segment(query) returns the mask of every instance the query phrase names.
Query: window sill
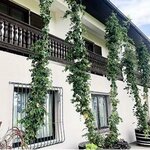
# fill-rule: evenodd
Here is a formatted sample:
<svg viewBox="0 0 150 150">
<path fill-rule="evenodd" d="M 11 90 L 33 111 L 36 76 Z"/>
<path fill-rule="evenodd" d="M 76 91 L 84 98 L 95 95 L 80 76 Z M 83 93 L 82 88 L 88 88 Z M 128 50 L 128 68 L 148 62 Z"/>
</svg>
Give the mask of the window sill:
<svg viewBox="0 0 150 150">
<path fill-rule="evenodd" d="M 103 128 L 101 129 L 97 129 L 97 130 L 100 134 L 107 133 L 110 131 L 109 128 Z"/>
</svg>

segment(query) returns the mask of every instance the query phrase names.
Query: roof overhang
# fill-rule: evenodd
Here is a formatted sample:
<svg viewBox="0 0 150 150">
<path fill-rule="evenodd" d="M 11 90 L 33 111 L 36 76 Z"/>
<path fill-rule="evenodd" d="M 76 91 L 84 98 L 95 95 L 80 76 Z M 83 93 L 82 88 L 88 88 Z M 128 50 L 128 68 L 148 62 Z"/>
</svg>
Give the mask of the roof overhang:
<svg viewBox="0 0 150 150">
<path fill-rule="evenodd" d="M 104 24 L 105 24 L 106 20 L 111 14 L 113 12 L 117 14 L 118 19 L 124 21 L 128 20 L 128 19 L 114 4 L 109 1 L 111 0 L 82 0 L 84 6 L 85 4 L 86 8 L 86 12 L 87 12 L 98 20 Z M 146 44 L 149 50 L 150 50 L 150 41 L 148 37 L 133 23 L 131 22 L 128 35 L 132 38 L 135 43 L 136 48 L 141 42 L 142 41 Z"/>
</svg>

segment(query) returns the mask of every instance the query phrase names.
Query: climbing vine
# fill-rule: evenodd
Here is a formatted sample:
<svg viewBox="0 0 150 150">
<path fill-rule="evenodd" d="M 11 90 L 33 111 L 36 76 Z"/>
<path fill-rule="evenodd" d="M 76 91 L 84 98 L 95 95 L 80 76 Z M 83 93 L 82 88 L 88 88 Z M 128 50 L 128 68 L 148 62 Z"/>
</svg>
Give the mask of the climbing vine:
<svg viewBox="0 0 150 150">
<path fill-rule="evenodd" d="M 116 81 L 118 76 L 120 72 L 119 58 L 118 56 L 120 49 L 121 51 L 121 46 L 123 41 L 122 28 L 120 24 L 119 25 L 119 21 L 114 13 L 112 13 L 110 17 L 108 19 L 106 23 L 106 31 L 105 36 L 106 42 L 106 46 L 108 49 L 108 56 L 107 71 L 107 75 L 108 81 L 109 79 L 111 83 L 110 88 L 111 86 L 110 95 L 110 101 L 112 105 L 112 109 L 111 114 L 109 118 L 109 125 L 110 133 L 106 139 L 105 141 L 105 145 L 107 148 L 111 148 L 114 144 L 114 143 L 118 141 L 118 137 L 119 135 L 117 126 L 121 120 L 118 113 L 117 108 L 119 101 L 117 98 L 117 94 L 118 96 Z"/>
<path fill-rule="evenodd" d="M 68 61 L 72 62 L 66 66 L 66 70 L 69 70 L 69 74 L 67 78 L 70 85 L 71 83 L 73 87 L 73 96 L 72 103 L 75 104 L 77 113 L 78 112 L 84 116 L 85 122 L 84 122 L 88 130 L 87 135 L 89 142 L 94 144 L 98 146 L 98 147 L 102 147 L 103 141 L 103 140 L 100 134 L 98 134 L 95 130 L 94 123 L 94 119 L 93 115 L 89 106 L 90 100 L 90 93 L 89 84 L 90 74 L 89 72 L 90 68 L 90 64 L 87 57 L 87 51 L 85 47 L 85 43 L 83 37 L 82 38 L 83 30 L 82 24 L 81 20 L 83 15 L 84 9 L 83 5 L 78 1 L 74 0 L 66 0 L 66 1 L 68 5 L 68 9 L 66 12 L 64 17 L 66 17 L 70 16 L 71 23 L 71 27 L 69 32 L 67 34 L 66 41 L 72 44 L 72 47 L 69 49 L 67 57 Z"/>
<path fill-rule="evenodd" d="M 148 131 L 148 127 L 147 120 L 146 115 L 147 117 L 147 108 L 145 104 L 143 106 L 141 100 L 141 99 L 139 95 L 139 90 L 137 84 L 137 78 L 136 74 L 135 74 L 137 70 L 136 69 L 137 63 L 136 54 L 135 50 L 134 43 L 128 36 L 127 34 L 127 30 L 124 30 L 124 37 L 125 45 L 124 43 L 125 50 L 123 56 L 123 61 L 122 59 L 123 66 L 123 70 L 126 77 L 126 81 L 127 85 L 126 89 L 127 89 L 129 94 L 132 95 L 133 95 L 133 99 L 135 102 L 134 107 L 134 111 L 135 115 L 137 118 L 137 125 L 138 129 L 139 129 L 145 133 L 149 132 Z M 143 62 L 138 62 L 141 63 Z"/>
<path fill-rule="evenodd" d="M 148 88 L 150 77 L 150 69 L 149 60 L 150 56 L 147 48 L 143 42 L 142 42 L 140 46 L 137 48 L 138 64 L 138 69 L 141 75 L 141 83 L 143 87 L 144 99 L 146 100 L 148 97 Z"/>
<path fill-rule="evenodd" d="M 137 49 L 138 65 L 138 71 L 140 72 L 141 78 L 141 84 L 143 87 L 143 98 L 145 101 L 143 106 L 144 108 L 143 107 L 145 114 L 147 111 L 147 114 L 144 115 L 147 117 L 148 120 L 148 90 L 148 86 L 150 82 L 149 83 L 150 77 L 150 69 L 149 60 L 150 56 L 147 48 L 145 44 L 142 42 L 140 46 Z M 147 128 L 145 124 L 145 127 L 142 128 L 145 129 Z"/>
<path fill-rule="evenodd" d="M 25 117 L 20 121 L 23 125 L 25 129 L 25 139 L 27 143 L 28 143 L 36 138 L 36 134 L 39 129 L 43 124 L 44 126 L 44 116 L 46 113 L 45 107 L 44 106 L 47 94 L 48 89 L 50 88 L 51 82 L 49 81 L 50 69 L 47 67 L 48 63 L 49 51 L 50 51 L 48 46 L 49 44 L 49 33 L 48 26 L 51 18 L 50 15 L 50 7 L 53 1 L 54 0 L 40 0 L 40 14 L 43 20 L 44 24 L 44 26 L 42 30 L 42 38 L 34 43 L 31 48 L 33 54 L 31 54 L 30 58 L 32 62 L 31 65 L 32 65 L 31 74 L 32 79 L 31 84 L 31 90 L 29 98 L 27 102 L 26 108 L 24 109 Z"/>
<path fill-rule="evenodd" d="M 140 46 L 137 48 L 138 64 L 138 68 L 141 74 L 141 83 L 144 88 L 143 87 L 143 91 L 147 96 L 148 92 L 148 88 L 149 80 L 150 73 L 149 58 L 150 57 L 149 54 L 148 50 L 146 46 L 143 42 L 142 42 Z"/>
</svg>

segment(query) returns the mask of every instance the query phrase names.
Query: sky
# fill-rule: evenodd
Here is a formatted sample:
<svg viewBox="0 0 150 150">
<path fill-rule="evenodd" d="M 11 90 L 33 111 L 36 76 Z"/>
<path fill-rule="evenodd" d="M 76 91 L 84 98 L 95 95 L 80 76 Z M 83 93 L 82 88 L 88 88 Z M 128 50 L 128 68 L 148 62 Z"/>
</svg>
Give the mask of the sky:
<svg viewBox="0 0 150 150">
<path fill-rule="evenodd" d="M 135 25 L 146 35 L 150 38 L 150 0 L 111 0 L 112 3 L 116 5 L 119 9 L 120 10 L 127 16 L 128 16 Z"/>
</svg>

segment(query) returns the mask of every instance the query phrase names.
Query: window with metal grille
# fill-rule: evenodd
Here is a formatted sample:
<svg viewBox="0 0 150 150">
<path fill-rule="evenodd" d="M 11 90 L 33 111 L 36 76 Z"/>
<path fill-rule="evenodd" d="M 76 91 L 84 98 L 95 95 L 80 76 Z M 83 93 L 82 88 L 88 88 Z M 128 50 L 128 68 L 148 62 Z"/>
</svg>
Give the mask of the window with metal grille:
<svg viewBox="0 0 150 150">
<path fill-rule="evenodd" d="M 45 101 L 45 106 L 47 113 L 47 115 L 45 115 L 44 125 L 43 127 L 42 125 L 37 134 L 36 140 L 29 145 L 29 148 L 33 149 L 48 146 L 59 143 L 63 142 L 65 138 L 64 132 L 63 117 L 63 103 L 62 99 L 63 97 L 63 93 L 62 88 L 58 87 L 54 87 L 48 91 L 46 100 Z M 30 92 L 30 85 L 28 84 L 13 83 L 12 82 L 14 91 L 13 94 L 13 126 L 18 127 L 19 129 L 24 131 L 24 129 L 23 127 L 18 121 L 25 116 L 25 113 L 22 112 L 25 107 L 26 107 L 26 103 L 28 99 Z M 19 147 L 20 145 L 20 140 L 21 139 L 17 138 L 13 141 L 13 147 Z"/>
<path fill-rule="evenodd" d="M 96 129 L 99 129 L 108 128 L 108 118 L 109 112 L 108 95 L 92 94 L 92 109 L 95 120 L 95 125 Z"/>
</svg>

